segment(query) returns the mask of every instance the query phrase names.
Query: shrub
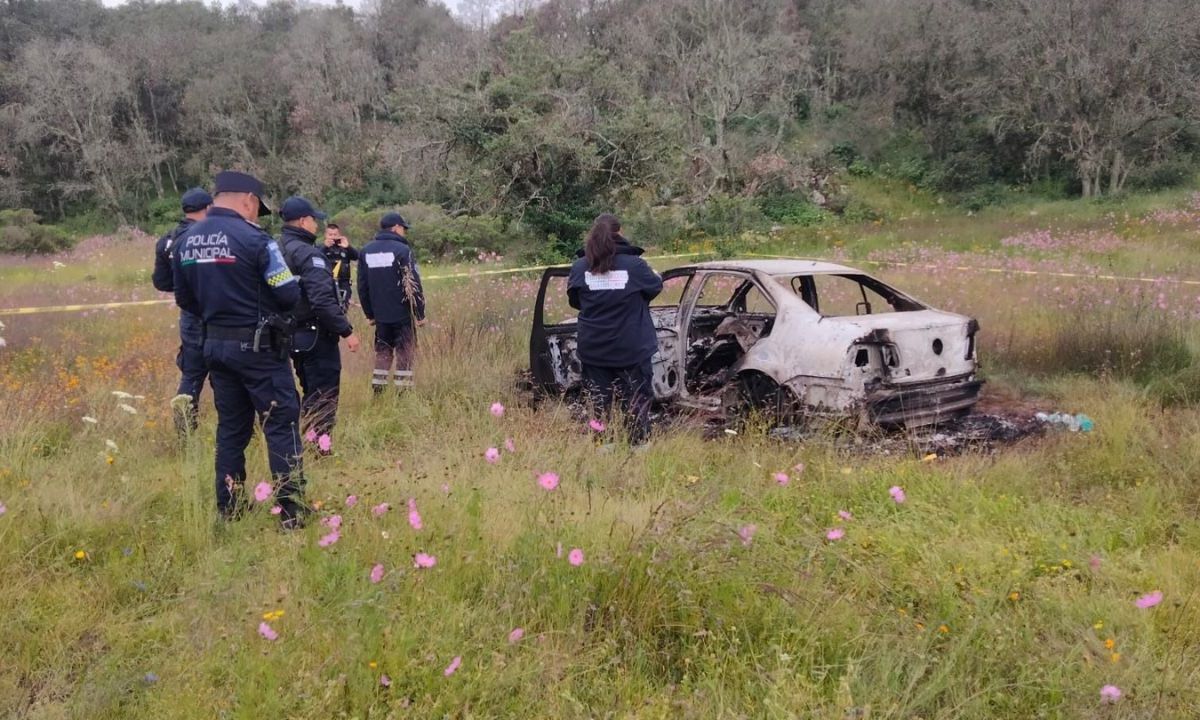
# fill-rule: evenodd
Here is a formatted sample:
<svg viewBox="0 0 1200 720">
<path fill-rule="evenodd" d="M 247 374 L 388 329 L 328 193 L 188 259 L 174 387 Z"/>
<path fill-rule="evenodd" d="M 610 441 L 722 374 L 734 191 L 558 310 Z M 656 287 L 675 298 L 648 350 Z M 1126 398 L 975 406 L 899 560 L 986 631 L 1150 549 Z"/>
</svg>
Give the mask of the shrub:
<svg viewBox="0 0 1200 720">
<path fill-rule="evenodd" d="M 18 209 L 16 210 L 0 210 L 0 253 L 39 254 L 49 254 L 68 249 L 73 245 L 70 237 L 57 228 L 39 224 L 40 218 L 30 209 Z"/>
<path fill-rule="evenodd" d="M 670 248 L 676 246 L 686 227 L 685 213 L 681 208 L 669 206 L 648 206 L 644 205 L 639 208 L 627 211 L 620 216 L 624 226 L 622 231 L 635 244 L 648 247 Z"/>
<path fill-rule="evenodd" d="M 766 217 L 752 198 L 724 195 L 714 195 L 703 204 L 692 209 L 688 214 L 688 220 L 690 224 L 708 236 L 718 237 L 738 235 L 745 231 L 765 229 L 769 224 Z"/>
<path fill-rule="evenodd" d="M 409 238 L 418 256 L 473 260 L 481 253 L 504 254 L 512 243 L 503 223 L 498 217 L 487 215 L 450 217 L 440 206 L 424 203 L 412 203 L 397 208 L 410 224 Z M 340 212 L 332 219 L 357 246 L 365 245 L 378 231 L 378 220 L 388 209 L 363 210 L 352 206 Z"/>
<path fill-rule="evenodd" d="M 828 214 L 821 208 L 813 204 L 806 195 L 798 192 L 781 192 L 762 196 L 757 199 L 757 203 L 764 216 L 770 220 L 782 224 L 806 226 L 818 224 L 827 218 Z"/>
</svg>

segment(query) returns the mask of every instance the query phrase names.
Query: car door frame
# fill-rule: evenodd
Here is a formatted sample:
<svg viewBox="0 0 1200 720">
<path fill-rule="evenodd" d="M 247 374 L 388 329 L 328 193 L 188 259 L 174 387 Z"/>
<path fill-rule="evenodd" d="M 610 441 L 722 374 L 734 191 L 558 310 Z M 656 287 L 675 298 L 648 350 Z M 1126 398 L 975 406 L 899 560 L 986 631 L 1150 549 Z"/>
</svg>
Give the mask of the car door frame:
<svg viewBox="0 0 1200 720">
<path fill-rule="evenodd" d="M 549 336 L 564 333 L 565 323 L 547 327 L 545 323 L 545 302 L 548 286 L 554 278 L 569 278 L 571 266 L 550 266 L 543 271 L 535 302 L 530 339 L 530 366 L 531 380 L 536 390 L 561 392 L 567 389 L 560 387 L 553 367 L 549 344 Z"/>
</svg>

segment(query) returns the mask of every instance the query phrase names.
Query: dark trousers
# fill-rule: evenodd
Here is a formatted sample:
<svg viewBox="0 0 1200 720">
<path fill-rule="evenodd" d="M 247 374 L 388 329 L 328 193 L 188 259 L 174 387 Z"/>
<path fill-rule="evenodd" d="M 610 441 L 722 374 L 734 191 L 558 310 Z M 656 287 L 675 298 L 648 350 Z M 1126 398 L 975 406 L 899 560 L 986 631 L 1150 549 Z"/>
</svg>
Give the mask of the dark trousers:
<svg viewBox="0 0 1200 720">
<path fill-rule="evenodd" d="M 181 433 L 196 428 L 199 399 L 208 372 L 204 354 L 204 331 L 202 318 L 182 310 L 179 319 L 180 346 L 177 356 L 177 366 L 181 373 L 181 380 L 176 395 L 189 395 L 192 399 L 187 413 L 176 412 L 176 424 Z"/>
<path fill-rule="evenodd" d="M 215 466 L 217 506 L 226 515 L 236 512 L 240 491 L 247 481 L 245 451 L 252 437 L 256 419 L 261 424 L 267 443 L 269 464 L 277 497 L 285 519 L 296 514 L 300 507 L 303 482 L 299 420 L 299 402 L 290 365 L 274 352 L 253 352 L 247 342 L 207 339 L 204 348 L 218 415 Z"/>
<path fill-rule="evenodd" d="M 414 386 L 414 377 L 412 369 L 413 352 L 416 340 L 414 325 L 410 322 L 396 323 L 382 323 L 376 322 L 374 338 L 375 360 L 372 382 L 373 390 L 378 393 L 392 383 L 391 370 L 394 363 L 395 369 L 394 385 L 398 388 L 406 388 Z"/>
<path fill-rule="evenodd" d="M 651 359 L 638 364 L 626 367 L 605 367 L 582 363 L 582 375 L 585 391 L 594 407 L 606 417 L 610 417 L 614 403 L 619 401 L 621 409 L 625 415 L 631 444 L 641 444 L 648 438 L 650 427 L 650 409 L 653 398 L 652 378 L 653 374 Z"/>
<path fill-rule="evenodd" d="M 335 424 L 340 392 L 341 359 L 338 336 L 320 330 L 312 350 L 292 353 L 295 370 L 303 391 L 303 397 L 300 405 L 302 432 L 312 431 L 318 436 L 330 434 Z"/>
</svg>

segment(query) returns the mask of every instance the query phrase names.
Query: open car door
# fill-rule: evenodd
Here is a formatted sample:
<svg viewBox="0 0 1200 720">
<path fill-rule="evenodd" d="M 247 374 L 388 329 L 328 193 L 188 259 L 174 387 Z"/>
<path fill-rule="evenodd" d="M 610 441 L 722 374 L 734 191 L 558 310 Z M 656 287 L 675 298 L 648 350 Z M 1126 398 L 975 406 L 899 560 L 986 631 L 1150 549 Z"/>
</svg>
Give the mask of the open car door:
<svg viewBox="0 0 1200 720">
<path fill-rule="evenodd" d="M 543 273 L 535 302 L 530 341 L 530 368 L 535 389 L 545 392 L 562 393 L 579 382 L 581 369 L 575 352 L 577 328 L 574 318 L 554 317 L 563 314 L 557 306 L 566 304 L 566 283 L 571 270 L 568 266 L 548 267 Z M 547 308 L 548 295 L 551 299 L 551 308 Z M 551 317 L 551 323 L 547 324 L 547 317 Z"/>
</svg>

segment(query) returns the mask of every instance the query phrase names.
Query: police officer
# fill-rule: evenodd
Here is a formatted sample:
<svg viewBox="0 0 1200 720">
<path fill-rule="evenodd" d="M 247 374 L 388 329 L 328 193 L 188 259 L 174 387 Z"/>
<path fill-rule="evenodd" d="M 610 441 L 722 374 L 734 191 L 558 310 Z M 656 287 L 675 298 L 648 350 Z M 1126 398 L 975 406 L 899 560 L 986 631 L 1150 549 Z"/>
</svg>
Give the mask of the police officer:
<svg viewBox="0 0 1200 720">
<path fill-rule="evenodd" d="M 175 426 L 182 439 L 190 431 L 194 431 L 198 423 L 198 401 L 207 373 L 203 355 L 203 328 L 201 318 L 181 308 L 179 320 L 180 347 L 177 356 L 177 365 L 182 375 L 176 395 L 192 398 L 186 405 L 174 407 Z M 163 292 L 174 292 L 174 285 L 171 255 L 175 244 L 183 233 L 195 223 L 204 219 L 212 202 L 211 196 L 201 188 L 193 188 L 182 194 L 181 203 L 184 216 L 173 229 L 158 239 L 155 248 L 155 259 L 152 282 L 156 289 Z"/>
<path fill-rule="evenodd" d="M 292 273 L 300 278 L 302 299 L 292 312 L 297 327 L 293 343 L 292 354 L 296 372 L 304 392 L 300 407 L 306 436 L 328 436 L 334 426 L 339 398 L 341 363 L 338 338 L 346 338 L 350 352 L 358 352 L 359 340 L 338 301 L 337 286 L 324 254 L 314 246 L 319 221 L 326 219 L 326 214 L 316 208 L 306 198 L 294 196 L 282 202 L 280 215 L 284 222 L 280 243 L 282 253 Z M 328 454 L 323 443 L 318 451 Z"/>
<path fill-rule="evenodd" d="M 268 459 L 285 529 L 302 525 L 302 448 L 298 430 L 299 402 L 287 354 L 287 334 L 278 319 L 300 302 L 301 293 L 298 279 L 289 271 L 277 243 L 253 221 L 271 212 L 263 200 L 263 184 L 251 175 L 225 170 L 214 177 L 214 201 L 206 219 L 193 225 L 175 244 L 174 269 L 176 303 L 183 309 L 201 317 L 205 325 L 204 355 L 209 369 L 218 417 L 215 462 L 217 508 L 224 518 L 235 517 L 246 478 L 245 450 L 253 434 L 256 417 L 261 422 L 268 447 Z"/>
<path fill-rule="evenodd" d="M 381 231 L 361 251 L 358 270 L 358 295 L 366 318 L 375 328 L 375 363 L 371 389 L 378 395 L 390 384 L 391 368 L 395 362 L 395 386 L 402 389 L 414 385 L 412 365 L 416 326 L 425 325 L 425 300 L 415 257 L 405 237 L 410 226 L 398 212 L 384 214 L 380 222 Z"/>
<path fill-rule="evenodd" d="M 349 243 L 349 239 L 342 233 L 340 226 L 334 223 L 329 223 L 326 227 L 323 252 L 330 265 L 331 271 L 337 284 L 339 302 L 344 309 L 348 306 L 352 295 L 351 272 L 351 265 L 359 260 L 359 252 Z"/>
<path fill-rule="evenodd" d="M 615 399 L 619 399 L 629 422 L 630 444 L 644 444 L 649 432 L 649 413 L 653 395 L 652 357 L 658 350 L 657 334 L 651 318 L 649 304 L 663 289 L 663 281 L 641 257 L 643 250 L 630 244 L 621 234 L 621 224 L 615 216 L 605 213 L 597 217 L 579 257 L 572 266 L 568 281 L 568 303 L 579 311 L 577 325 L 577 353 L 581 362 L 584 385 L 592 399 L 605 413 L 610 412 Z"/>
</svg>

